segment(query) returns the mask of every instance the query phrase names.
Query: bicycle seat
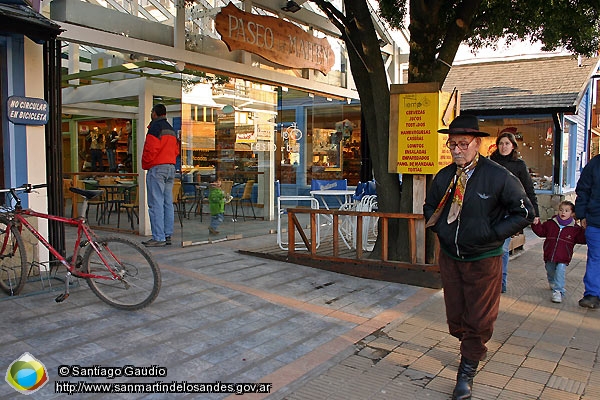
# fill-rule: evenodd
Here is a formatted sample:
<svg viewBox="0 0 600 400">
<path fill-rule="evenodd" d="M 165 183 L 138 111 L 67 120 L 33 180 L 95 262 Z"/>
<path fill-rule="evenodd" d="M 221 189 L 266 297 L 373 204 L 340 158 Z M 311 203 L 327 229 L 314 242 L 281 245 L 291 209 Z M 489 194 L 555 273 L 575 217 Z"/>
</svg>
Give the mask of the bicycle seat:
<svg viewBox="0 0 600 400">
<path fill-rule="evenodd" d="M 70 187 L 69 189 L 71 192 L 79 194 L 83 196 L 87 199 L 89 200 L 99 196 L 103 194 L 105 192 L 102 190 L 87 190 L 74 187 Z"/>
</svg>

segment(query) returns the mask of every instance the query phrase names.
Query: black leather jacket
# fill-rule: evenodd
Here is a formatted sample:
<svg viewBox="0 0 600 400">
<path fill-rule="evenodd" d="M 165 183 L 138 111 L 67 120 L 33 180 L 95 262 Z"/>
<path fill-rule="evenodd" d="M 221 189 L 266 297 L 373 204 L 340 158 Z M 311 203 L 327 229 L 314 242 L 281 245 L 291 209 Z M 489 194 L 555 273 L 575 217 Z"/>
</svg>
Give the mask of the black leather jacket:
<svg viewBox="0 0 600 400">
<path fill-rule="evenodd" d="M 506 238 L 518 232 L 532 222 L 535 216 L 533 207 L 518 179 L 498 164 L 480 155 L 478 163 L 467 183 L 464 196 L 463 206 L 459 218 L 451 224 L 446 223 L 452 197 L 449 198 L 439 219 L 432 229 L 437 233 L 442 249 L 454 257 L 461 259 L 472 259 L 499 248 Z M 456 173 L 457 166 L 453 163 L 439 171 L 435 177 L 428 192 L 423 209 L 425 217 L 429 220 L 443 196 L 446 189 Z"/>
<path fill-rule="evenodd" d="M 536 216 L 539 216 L 539 209 L 531 175 L 529 174 L 525 161 L 519 158 L 514 159 L 512 151 L 508 156 L 502 156 L 497 150 L 491 154 L 490 159 L 496 162 L 506 168 L 518 178 L 523 186 L 527 195 L 531 202 L 534 208 Z"/>
</svg>

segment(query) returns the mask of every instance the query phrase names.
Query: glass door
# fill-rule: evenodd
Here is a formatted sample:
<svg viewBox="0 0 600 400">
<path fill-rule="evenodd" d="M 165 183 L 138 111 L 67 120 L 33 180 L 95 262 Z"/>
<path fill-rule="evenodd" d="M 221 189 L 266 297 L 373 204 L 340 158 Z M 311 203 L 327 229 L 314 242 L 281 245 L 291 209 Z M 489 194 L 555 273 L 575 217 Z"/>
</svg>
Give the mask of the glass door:
<svg viewBox="0 0 600 400">
<path fill-rule="evenodd" d="M 253 83 L 245 80 L 207 74 L 193 75 L 183 74 L 182 83 L 181 125 L 181 184 L 180 211 L 184 245 L 211 242 L 267 234 L 271 231 L 274 225 L 273 198 L 273 142 L 276 111 L 276 92 L 267 86 Z"/>
</svg>

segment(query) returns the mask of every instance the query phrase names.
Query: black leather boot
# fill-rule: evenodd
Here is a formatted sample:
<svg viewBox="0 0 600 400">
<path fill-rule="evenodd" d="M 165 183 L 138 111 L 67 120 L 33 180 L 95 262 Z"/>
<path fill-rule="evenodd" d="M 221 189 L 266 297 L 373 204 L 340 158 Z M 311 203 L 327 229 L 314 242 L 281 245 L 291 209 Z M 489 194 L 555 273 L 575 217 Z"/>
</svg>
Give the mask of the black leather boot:
<svg viewBox="0 0 600 400">
<path fill-rule="evenodd" d="M 474 377 L 476 373 L 479 362 L 470 360 L 464 357 L 461 357 L 461 361 L 458 369 L 456 386 L 455 386 L 452 397 L 452 400 L 460 400 L 471 399 L 472 391 L 472 386 Z"/>
</svg>

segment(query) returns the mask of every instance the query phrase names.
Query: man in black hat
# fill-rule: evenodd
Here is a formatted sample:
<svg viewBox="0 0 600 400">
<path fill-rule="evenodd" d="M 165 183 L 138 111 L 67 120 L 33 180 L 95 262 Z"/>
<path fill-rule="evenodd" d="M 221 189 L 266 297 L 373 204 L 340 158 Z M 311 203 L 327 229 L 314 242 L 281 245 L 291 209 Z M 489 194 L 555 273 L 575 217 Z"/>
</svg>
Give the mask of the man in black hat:
<svg viewBox="0 0 600 400">
<path fill-rule="evenodd" d="M 474 116 L 462 115 L 455 118 L 448 128 L 437 131 L 449 135 L 446 145 L 450 150 L 454 162 L 440 170 L 435 177 L 427 194 L 423 209 L 427 224 L 438 236 L 440 244 L 439 264 L 443 286 L 449 332 L 460 340 L 461 359 L 452 399 L 470 399 L 473 380 L 479 361 L 485 358 L 487 351 L 486 343 L 491 337 L 499 309 L 502 275 L 502 247 L 504 240 L 530 224 L 535 215 L 532 205 L 518 179 L 504 168 L 479 154 L 481 138 L 490 135 L 479 130 L 478 119 Z"/>
</svg>

